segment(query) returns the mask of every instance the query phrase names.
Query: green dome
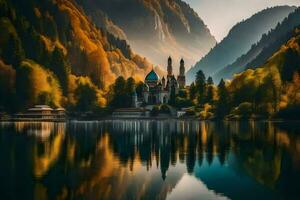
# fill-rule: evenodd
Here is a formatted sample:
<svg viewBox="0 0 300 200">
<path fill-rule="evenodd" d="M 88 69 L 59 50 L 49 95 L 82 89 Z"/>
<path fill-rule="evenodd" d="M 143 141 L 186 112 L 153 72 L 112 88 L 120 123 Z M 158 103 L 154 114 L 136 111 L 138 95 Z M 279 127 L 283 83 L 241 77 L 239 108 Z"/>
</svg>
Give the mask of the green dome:
<svg viewBox="0 0 300 200">
<path fill-rule="evenodd" d="M 159 79 L 159 77 L 154 70 L 150 70 L 152 71 L 146 76 L 145 80 L 148 81 L 158 81 Z"/>
</svg>

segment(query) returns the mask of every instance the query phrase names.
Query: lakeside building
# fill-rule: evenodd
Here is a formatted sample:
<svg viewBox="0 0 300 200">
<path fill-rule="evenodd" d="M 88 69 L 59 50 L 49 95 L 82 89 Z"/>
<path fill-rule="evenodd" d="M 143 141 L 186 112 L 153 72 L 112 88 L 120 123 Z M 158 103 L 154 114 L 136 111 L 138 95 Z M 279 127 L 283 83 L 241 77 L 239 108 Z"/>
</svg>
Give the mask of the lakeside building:
<svg viewBox="0 0 300 200">
<path fill-rule="evenodd" d="M 174 73 L 173 75 L 173 73 L 172 58 L 170 57 L 168 58 L 167 73 L 167 78 L 163 77 L 161 80 L 159 76 L 153 69 L 149 72 L 145 78 L 143 93 L 143 101 L 146 105 L 167 104 L 170 100 L 170 98 L 175 98 L 175 95 L 178 94 L 179 89 L 181 89 L 185 88 L 186 83 L 185 72 L 184 60 L 182 58 L 180 62 L 179 73 L 179 74 L 176 80 Z M 174 97 L 170 97 L 172 92 L 174 92 Z"/>
<path fill-rule="evenodd" d="M 47 105 L 36 105 L 33 107 L 28 109 L 25 113 L 17 114 L 15 116 L 16 119 L 33 120 L 48 120 L 52 121 L 59 120 L 65 120 L 66 118 L 66 112 L 64 108 L 60 108 L 54 109 Z"/>
</svg>

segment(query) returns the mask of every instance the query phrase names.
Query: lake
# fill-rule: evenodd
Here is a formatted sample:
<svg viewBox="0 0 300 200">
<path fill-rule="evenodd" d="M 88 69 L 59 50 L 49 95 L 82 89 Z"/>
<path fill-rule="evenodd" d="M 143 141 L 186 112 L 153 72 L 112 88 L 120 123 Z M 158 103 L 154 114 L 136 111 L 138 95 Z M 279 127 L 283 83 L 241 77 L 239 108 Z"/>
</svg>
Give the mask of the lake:
<svg viewBox="0 0 300 200">
<path fill-rule="evenodd" d="M 61 199 L 95 199 L 122 200 L 147 199 L 151 200 L 160 199 L 174 200 L 215 199 L 300 199 L 300 122 L 208 122 L 172 120 L 168 121 L 142 120 L 115 120 L 109 121 L 54 123 L 0 122 L 0 199 L 44 200 Z"/>
</svg>

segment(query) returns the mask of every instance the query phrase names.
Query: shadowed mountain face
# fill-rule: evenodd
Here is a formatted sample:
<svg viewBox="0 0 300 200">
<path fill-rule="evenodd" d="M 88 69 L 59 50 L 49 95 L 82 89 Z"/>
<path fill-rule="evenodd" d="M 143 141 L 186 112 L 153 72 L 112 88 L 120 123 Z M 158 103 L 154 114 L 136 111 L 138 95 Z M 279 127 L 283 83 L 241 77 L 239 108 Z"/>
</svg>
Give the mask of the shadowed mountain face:
<svg viewBox="0 0 300 200">
<path fill-rule="evenodd" d="M 259 42 L 251 47 L 251 49 L 245 54 L 239 58 L 233 63 L 224 68 L 214 75 L 214 80 L 218 80 L 222 78 L 230 79 L 234 73 L 239 73 L 243 71 L 248 68 L 254 68 L 258 67 L 262 65 L 283 45 L 291 38 L 293 37 L 295 27 L 300 27 L 300 9 L 298 8 L 292 13 L 281 23 L 276 26 L 276 28 L 271 30 L 268 34 L 264 34 Z"/>
<path fill-rule="evenodd" d="M 204 23 L 194 11 L 185 3 L 180 0 L 152 0 L 148 1 L 144 0 L 89 0 L 85 1 L 81 0 L 76 0 L 92 18 L 97 25 L 107 30 L 118 37 L 128 40 L 134 50 L 150 59 L 154 64 L 165 65 L 165 61 L 166 57 L 171 56 L 178 60 L 184 56 L 187 66 L 189 66 L 195 63 L 197 59 L 207 53 L 216 42 L 215 38 L 211 35 L 208 29 Z M 99 15 L 104 15 L 109 19 L 110 23 L 103 23 L 103 19 Z"/>
<path fill-rule="evenodd" d="M 20 43 L 20 48 L 25 54 L 25 58 L 30 59 L 39 64 L 48 68 L 53 67 L 46 57 L 50 57 L 56 47 L 63 52 L 62 57 L 69 63 L 70 67 L 71 73 L 78 76 L 89 76 L 98 85 L 108 86 L 117 77 L 121 75 L 126 77 L 133 76 L 138 77 L 142 79 L 150 68 L 151 64 L 141 57 L 134 53 L 126 42 L 117 38 L 113 35 L 104 30 L 97 29 L 93 22 L 87 17 L 82 9 L 72 1 L 62 0 L 53 1 L 51 0 L 39 1 L 33 0 L 28 3 L 24 0 L 0 0 L 1 7 L 0 24 L 2 28 L 1 31 L 0 52 L 7 52 L 6 44 L 9 39 L 9 36 Z M 107 19 L 103 17 L 103 23 L 111 24 L 110 29 L 123 33 Z M 1 53 L 0 58 L 7 64 L 14 64 L 8 59 L 6 59 L 5 55 Z"/>
<path fill-rule="evenodd" d="M 234 62 L 237 58 L 245 53 L 250 49 L 252 45 L 259 41 L 259 40 L 264 33 L 266 33 L 274 27 L 286 17 L 287 17 L 289 13 L 294 11 L 296 7 L 282 6 L 278 6 L 280 7 L 269 8 L 262 11 L 254 15 L 248 19 L 239 23 L 232 28 L 227 37 L 226 37 L 218 44 L 203 58 L 191 69 L 189 70 L 187 74 L 190 81 L 194 80 L 195 75 L 200 69 L 204 71 L 207 75 L 212 75 L 226 66 Z"/>
</svg>

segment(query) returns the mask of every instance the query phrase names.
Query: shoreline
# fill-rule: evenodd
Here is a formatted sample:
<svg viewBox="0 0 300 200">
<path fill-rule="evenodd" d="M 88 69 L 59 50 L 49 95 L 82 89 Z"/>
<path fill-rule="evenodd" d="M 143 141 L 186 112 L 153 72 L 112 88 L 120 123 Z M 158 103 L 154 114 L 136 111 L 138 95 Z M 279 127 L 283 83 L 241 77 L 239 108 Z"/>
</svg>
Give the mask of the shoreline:
<svg viewBox="0 0 300 200">
<path fill-rule="evenodd" d="M 127 120 L 142 121 L 150 121 L 148 120 L 154 121 L 152 120 L 159 121 L 173 120 L 186 121 L 196 121 L 203 122 L 201 121 L 210 122 L 299 122 L 300 124 L 300 119 L 290 120 L 292 119 L 251 119 L 229 120 L 207 119 L 202 119 L 190 117 L 102 117 L 100 118 L 78 118 L 56 119 L 36 119 L 32 118 L 32 119 L 28 118 L 20 119 L 12 118 L 4 119 L 0 119 L 0 123 L 3 122 L 49 122 L 60 123 L 79 122 L 100 121 L 111 121 L 124 120 L 129 121 Z"/>
</svg>

